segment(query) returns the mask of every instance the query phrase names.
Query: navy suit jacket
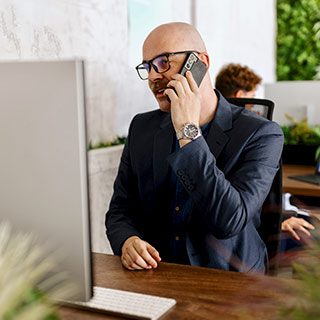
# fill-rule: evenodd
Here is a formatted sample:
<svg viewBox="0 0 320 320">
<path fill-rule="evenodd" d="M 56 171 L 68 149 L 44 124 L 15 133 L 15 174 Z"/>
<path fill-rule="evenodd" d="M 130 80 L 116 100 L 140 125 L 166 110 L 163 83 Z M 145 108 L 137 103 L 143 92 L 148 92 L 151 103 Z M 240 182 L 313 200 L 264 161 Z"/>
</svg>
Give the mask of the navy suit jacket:
<svg viewBox="0 0 320 320">
<path fill-rule="evenodd" d="M 267 254 L 265 245 L 257 231 L 260 221 L 260 213 L 262 205 L 270 189 L 274 177 L 277 171 L 283 145 L 283 135 L 279 126 L 240 107 L 229 104 L 218 92 L 219 100 L 217 109 L 206 140 L 202 136 L 172 154 L 175 132 L 171 121 L 170 114 L 157 110 L 137 115 L 130 125 L 128 138 L 122 155 L 117 177 L 114 184 L 114 192 L 106 218 L 107 235 L 115 254 L 120 255 L 123 243 L 128 237 L 136 235 L 153 245 L 159 252 L 162 260 L 166 260 L 172 236 L 172 213 L 168 209 L 175 191 L 169 188 L 170 175 L 174 173 L 184 186 L 192 200 L 192 211 L 188 218 L 186 247 L 190 263 L 194 265 L 246 272 L 264 272 L 267 261 Z"/>
</svg>

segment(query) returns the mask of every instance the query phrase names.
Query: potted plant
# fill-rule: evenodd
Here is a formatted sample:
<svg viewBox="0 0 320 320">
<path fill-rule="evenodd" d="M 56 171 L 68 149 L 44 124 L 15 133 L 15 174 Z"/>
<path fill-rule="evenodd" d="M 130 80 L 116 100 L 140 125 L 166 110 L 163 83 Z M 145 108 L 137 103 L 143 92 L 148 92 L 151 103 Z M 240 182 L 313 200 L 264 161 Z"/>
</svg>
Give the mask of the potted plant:
<svg viewBox="0 0 320 320">
<path fill-rule="evenodd" d="M 283 162 L 289 164 L 314 165 L 316 160 L 319 156 L 320 151 L 318 151 L 318 155 L 316 157 L 316 152 L 320 145 L 320 125 L 315 126 L 311 126 L 307 124 L 307 119 L 303 119 L 303 120 L 299 122 L 289 115 L 286 115 L 292 124 L 285 126 L 281 126 L 284 134 L 284 146 L 282 156 Z"/>
<path fill-rule="evenodd" d="M 90 140 L 88 149 L 91 150 L 105 148 L 113 146 L 121 145 L 125 144 L 126 138 L 126 136 L 118 136 L 113 140 L 111 141 L 101 142 L 94 144 L 93 144 Z"/>
<path fill-rule="evenodd" d="M 316 151 L 315 159 L 316 161 L 316 174 L 320 175 L 320 146 L 319 146 Z"/>
</svg>

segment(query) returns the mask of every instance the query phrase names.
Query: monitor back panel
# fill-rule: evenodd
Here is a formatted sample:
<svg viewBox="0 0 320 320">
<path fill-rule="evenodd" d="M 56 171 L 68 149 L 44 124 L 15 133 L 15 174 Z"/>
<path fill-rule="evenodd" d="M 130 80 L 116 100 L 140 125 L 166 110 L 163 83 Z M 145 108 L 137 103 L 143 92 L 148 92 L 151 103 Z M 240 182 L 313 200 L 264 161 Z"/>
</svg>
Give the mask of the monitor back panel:
<svg viewBox="0 0 320 320">
<path fill-rule="evenodd" d="M 278 82 L 264 85 L 265 98 L 272 100 L 275 104 L 273 120 L 281 124 L 292 124 L 291 120 L 287 118 L 286 114 L 292 116 L 299 121 L 306 117 L 307 117 L 310 124 L 320 124 L 320 115 L 319 111 L 320 101 L 320 81 L 280 81 Z"/>
<path fill-rule="evenodd" d="M 85 130 L 83 66 L 82 61 L 58 61 L 54 62 L 12 62 L 0 63 L 0 145 L 2 150 L 0 158 L 0 221 L 9 221 L 14 229 L 33 233 L 39 238 L 41 243 L 45 243 L 58 252 L 62 258 L 61 269 L 70 273 L 72 278 L 79 286 L 79 299 L 87 299 L 91 293 L 91 282 L 87 176 L 87 164 Z"/>
</svg>

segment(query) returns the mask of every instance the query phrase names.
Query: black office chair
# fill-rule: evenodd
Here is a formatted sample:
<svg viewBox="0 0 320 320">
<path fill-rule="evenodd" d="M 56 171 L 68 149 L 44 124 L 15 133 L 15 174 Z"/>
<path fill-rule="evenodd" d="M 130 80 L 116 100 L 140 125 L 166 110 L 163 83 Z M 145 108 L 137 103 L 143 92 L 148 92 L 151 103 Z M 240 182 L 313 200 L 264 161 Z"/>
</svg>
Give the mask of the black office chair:
<svg viewBox="0 0 320 320">
<path fill-rule="evenodd" d="M 278 270 L 279 264 L 280 235 L 281 229 L 282 205 L 282 164 L 280 159 L 279 169 L 275 177 L 269 193 L 263 204 L 261 215 L 261 224 L 258 230 L 260 235 L 265 243 L 267 248 L 269 263 L 267 274 L 276 275 Z M 232 104 L 246 108 L 253 112 L 257 113 L 266 118 L 272 120 L 274 105 L 272 101 L 264 99 L 248 98 L 228 98 L 227 100 Z"/>
<path fill-rule="evenodd" d="M 265 99 L 249 98 L 228 98 L 227 100 L 231 103 L 240 106 L 245 107 L 250 106 L 250 110 L 257 113 L 262 110 L 262 112 L 260 115 L 267 119 L 272 120 L 274 108 L 274 102 L 270 100 Z"/>
</svg>

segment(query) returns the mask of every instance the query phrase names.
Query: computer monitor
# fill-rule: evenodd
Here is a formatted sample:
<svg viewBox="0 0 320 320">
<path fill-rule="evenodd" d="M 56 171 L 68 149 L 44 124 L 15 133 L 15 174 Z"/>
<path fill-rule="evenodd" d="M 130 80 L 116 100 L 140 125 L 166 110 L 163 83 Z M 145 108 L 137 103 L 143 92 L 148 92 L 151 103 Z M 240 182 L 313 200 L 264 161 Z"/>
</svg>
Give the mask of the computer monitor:
<svg viewBox="0 0 320 320">
<path fill-rule="evenodd" d="M 273 119 L 280 124 L 290 124 L 290 120 L 286 117 L 286 113 L 294 117 L 299 121 L 306 117 L 307 117 L 310 124 L 320 124 L 320 115 L 319 111 L 320 105 L 320 81 L 281 81 L 276 83 L 264 84 L 264 94 L 266 99 L 272 100 L 275 104 Z"/>
<path fill-rule="evenodd" d="M 0 145 L 2 150 L 0 158 L 0 221 L 8 221 L 15 230 L 34 233 L 42 243 L 48 243 L 51 249 L 61 252 L 62 258 L 59 265 L 61 270 L 69 273 L 71 281 L 77 284 L 79 295 L 73 298 L 80 300 L 88 300 L 92 294 L 92 289 L 88 197 L 87 163 L 84 98 L 83 63 L 79 61 L 57 61 L 53 62 L 0 62 Z"/>
</svg>

